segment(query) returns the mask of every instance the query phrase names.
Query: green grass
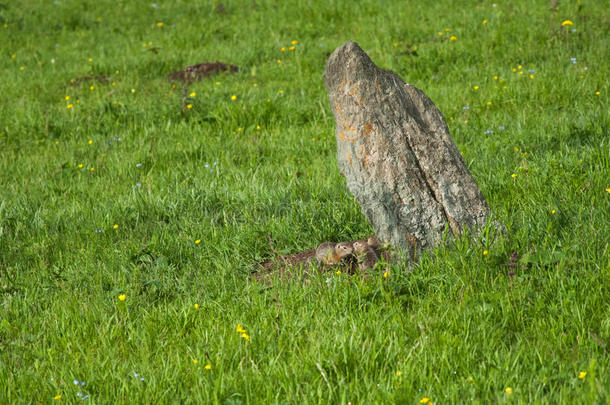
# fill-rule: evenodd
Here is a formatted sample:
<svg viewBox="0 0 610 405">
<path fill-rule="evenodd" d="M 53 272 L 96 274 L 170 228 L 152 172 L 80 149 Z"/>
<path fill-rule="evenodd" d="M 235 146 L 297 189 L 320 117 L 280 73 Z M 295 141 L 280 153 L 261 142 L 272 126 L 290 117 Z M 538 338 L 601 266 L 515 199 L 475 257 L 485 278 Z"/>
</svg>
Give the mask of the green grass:
<svg viewBox="0 0 610 405">
<path fill-rule="evenodd" d="M 0 59 L 2 99 L 0 106 L 0 403 L 20 403 L 79 402 L 79 391 L 94 403 L 417 403 L 426 396 L 436 403 L 610 403 L 610 153 L 608 105 L 608 9 L 598 1 L 563 2 L 552 18 L 548 2 L 436 2 L 327 1 L 311 7 L 308 2 L 224 1 L 224 13 L 217 13 L 218 2 L 126 2 L 61 0 L 10 2 L 0 5 Z M 270 288 L 248 279 L 250 268 L 273 253 L 295 253 L 324 241 L 357 239 L 373 232 L 337 171 L 333 119 L 322 78 L 328 54 L 347 40 L 356 40 L 378 65 L 390 69 L 428 94 L 446 117 L 453 138 L 495 214 L 507 226 L 507 235 L 496 240 L 463 238 L 426 254 L 416 267 L 394 266 L 387 281 L 380 272 L 367 281 L 336 274 L 315 276 L 310 283 L 275 281 Z M 192 109 L 184 109 L 181 87 L 173 88 L 164 76 L 189 64 L 217 60 L 234 63 L 242 70 L 189 85 Z M 88 75 L 110 75 L 109 83 L 90 82 L 72 86 L 70 80 Z M 512 257 L 516 257 L 516 276 L 507 276 Z M 236 331 L 238 323 L 248 332 L 249 342 Z M 575 24 L 560 28 L 565 19 Z"/>
</svg>

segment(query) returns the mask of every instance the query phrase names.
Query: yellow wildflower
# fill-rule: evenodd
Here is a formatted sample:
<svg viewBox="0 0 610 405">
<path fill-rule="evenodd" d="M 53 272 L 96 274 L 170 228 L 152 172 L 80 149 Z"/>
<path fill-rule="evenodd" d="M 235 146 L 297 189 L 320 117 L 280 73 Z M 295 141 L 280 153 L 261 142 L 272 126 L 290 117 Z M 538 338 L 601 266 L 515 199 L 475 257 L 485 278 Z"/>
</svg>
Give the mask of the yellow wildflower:
<svg viewBox="0 0 610 405">
<path fill-rule="evenodd" d="M 277 93 L 282 94 L 285 92 L 283 90 L 278 90 L 280 91 Z"/>
<path fill-rule="evenodd" d="M 92 167 L 90 169 L 91 172 L 95 171 L 95 169 L 96 168 Z"/>
<path fill-rule="evenodd" d="M 444 34 L 441 32 L 436 33 L 440 36 L 441 36 Z"/>
<path fill-rule="evenodd" d="M 88 143 L 90 146 L 93 142 L 91 138 L 88 142 Z"/>
<path fill-rule="evenodd" d="M 73 104 L 69 104 L 65 107 L 68 109 L 72 109 L 73 108 Z"/>
<path fill-rule="evenodd" d="M 186 108 L 188 109 L 192 109 L 192 104 L 187 104 Z"/>
<path fill-rule="evenodd" d="M 402 375 L 402 371 L 398 370 L 396 372 L 396 376 L 400 377 Z"/>
<path fill-rule="evenodd" d="M 62 398 L 62 395 L 60 394 L 57 395 L 53 397 L 54 400 L 58 400 Z"/>
<path fill-rule="evenodd" d="M 164 25 L 163 22 L 159 22 L 156 24 L 158 27 L 162 27 Z"/>
<path fill-rule="evenodd" d="M 496 76 L 498 75 L 494 76 L 494 80 L 498 80 L 498 76 Z"/>
<path fill-rule="evenodd" d="M 581 371 L 578 376 L 579 379 L 584 379 L 586 377 L 587 373 L 586 371 Z"/>
<path fill-rule="evenodd" d="M 550 211 L 553 216 L 556 212 L 556 211 L 557 210 L 553 209 Z"/>
<path fill-rule="evenodd" d="M 90 90 L 92 91 L 96 88 L 94 86 L 90 86 Z"/>
<path fill-rule="evenodd" d="M 194 240 L 196 241 L 193 243 L 198 244 L 202 241 L 200 239 L 196 239 L 198 240 Z"/>
<path fill-rule="evenodd" d="M 239 333 L 244 333 L 246 332 L 240 324 L 238 324 L 236 328 L 236 332 Z"/>
<path fill-rule="evenodd" d="M 118 297 L 119 301 L 125 301 L 126 299 L 126 294 L 120 294 Z"/>
<path fill-rule="evenodd" d="M 564 26 L 572 26 L 573 24 L 573 22 L 569 20 L 564 20 L 566 21 L 563 21 L 561 25 Z"/>
<path fill-rule="evenodd" d="M 194 303 L 194 308 L 197 309 L 199 309 L 199 305 L 196 303 L 195 305 Z"/>
<path fill-rule="evenodd" d="M 198 360 L 194 359 L 192 361 L 194 365 L 198 364 Z"/>
<path fill-rule="evenodd" d="M 191 92 L 189 95 L 189 97 L 193 98 L 196 97 L 196 92 Z"/>
<path fill-rule="evenodd" d="M 15 59 L 16 58 L 16 54 L 12 54 L 11 57 L 11 59 Z"/>
<path fill-rule="evenodd" d="M 610 193 L 610 188 L 606 188 L 606 192 Z"/>
<path fill-rule="evenodd" d="M 511 387 L 507 387 L 506 386 L 505 391 L 507 395 L 512 395 L 513 391 Z"/>
<path fill-rule="evenodd" d="M 237 97 L 235 96 L 237 95 L 232 95 L 231 98 L 232 101 L 235 101 Z"/>
<path fill-rule="evenodd" d="M 600 91 L 596 91 L 595 94 L 597 96 L 601 95 L 600 94 Z"/>
<path fill-rule="evenodd" d="M 296 40 L 295 40 L 291 41 L 292 46 L 293 45 L 295 45 L 299 42 Z"/>
<path fill-rule="evenodd" d="M 431 400 L 427 397 L 423 397 L 419 402 L 419 403 L 424 404 L 428 404 L 430 401 Z"/>
<path fill-rule="evenodd" d="M 82 162 L 80 165 L 79 163 L 77 167 L 79 168 L 82 168 L 83 166 Z"/>
<path fill-rule="evenodd" d="M 22 71 L 26 68 L 24 66 L 20 66 L 20 70 Z"/>
<path fill-rule="evenodd" d="M 88 58 L 88 62 L 92 63 L 90 62 L 92 62 L 92 58 Z"/>
<path fill-rule="evenodd" d="M 492 101 L 488 101 L 487 104 L 488 105 L 492 105 Z"/>
<path fill-rule="evenodd" d="M 518 65 L 518 69 L 522 69 L 522 65 Z"/>
<path fill-rule="evenodd" d="M 488 254 L 488 250 L 484 250 L 483 253 L 483 255 L 487 255 Z"/>
<path fill-rule="evenodd" d="M 207 370 L 211 370 L 212 368 L 213 367 L 209 364 L 207 364 L 204 368 Z"/>
<path fill-rule="evenodd" d="M 388 272 L 390 271 L 386 270 L 383 275 L 384 278 L 388 278 L 390 273 Z"/>
<path fill-rule="evenodd" d="M 484 21 L 483 19 L 483 24 L 487 24 L 488 21 L 485 19 Z"/>
<path fill-rule="evenodd" d="M 293 46 L 289 47 L 290 52 L 291 51 L 294 51 L 296 49 L 295 46 Z"/>
<path fill-rule="evenodd" d="M 248 336 L 245 332 L 241 334 L 241 337 L 245 339 L 247 341 L 251 340 L 250 339 L 249 334 Z"/>
<path fill-rule="evenodd" d="M 136 91 L 136 90 L 132 88 L 131 91 L 133 95 Z"/>
<path fill-rule="evenodd" d="M 478 90 L 480 88 L 478 87 L 480 86 L 477 85 L 473 86 L 474 91 L 475 90 Z"/>
<path fill-rule="evenodd" d="M 285 52 L 286 48 L 285 47 L 281 47 L 281 52 Z"/>
<path fill-rule="evenodd" d="M 113 227 L 113 229 L 118 229 L 119 227 L 119 225 L 118 224 L 114 224 Z"/>
<path fill-rule="evenodd" d="M 518 175 L 514 173 L 512 174 L 511 175 L 512 178 L 516 178 L 517 176 Z"/>
<path fill-rule="evenodd" d="M 516 68 L 512 68 L 512 72 L 516 72 Z"/>
<path fill-rule="evenodd" d="M 451 35 L 450 40 L 453 41 L 457 40 L 457 37 L 456 36 L 452 36 Z"/>
<path fill-rule="evenodd" d="M 339 271 L 338 269 L 336 272 L 337 275 L 340 275 L 341 273 L 340 269 Z"/>
<path fill-rule="evenodd" d="M 450 29 L 449 28 L 445 28 L 445 32 L 450 32 Z"/>
<path fill-rule="evenodd" d="M 70 96 L 68 95 L 66 95 L 65 98 L 66 101 L 70 100 Z"/>
<path fill-rule="evenodd" d="M 518 147 L 514 147 L 514 152 L 518 152 L 519 150 L 519 148 Z"/>
<path fill-rule="evenodd" d="M 535 76 L 532 74 L 528 77 L 530 77 L 530 79 L 534 79 Z"/>
</svg>

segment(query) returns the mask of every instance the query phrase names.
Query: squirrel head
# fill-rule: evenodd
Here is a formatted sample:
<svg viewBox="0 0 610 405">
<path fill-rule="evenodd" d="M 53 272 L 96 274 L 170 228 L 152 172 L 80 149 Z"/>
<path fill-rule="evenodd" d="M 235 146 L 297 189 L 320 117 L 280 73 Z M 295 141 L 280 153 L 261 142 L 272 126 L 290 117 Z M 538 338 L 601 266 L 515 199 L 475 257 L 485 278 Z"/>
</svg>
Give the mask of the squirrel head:
<svg viewBox="0 0 610 405">
<path fill-rule="evenodd" d="M 335 250 L 336 254 L 340 257 L 345 257 L 350 255 L 353 253 L 353 249 L 351 243 L 347 242 L 340 242 L 342 243 L 338 243 L 335 247 Z"/>
<path fill-rule="evenodd" d="M 372 236 L 368 238 L 367 242 L 369 246 L 375 249 L 380 247 L 381 246 L 381 242 L 377 236 Z"/>
<path fill-rule="evenodd" d="M 368 247 L 367 243 L 363 241 L 357 241 L 353 243 L 353 249 L 355 253 L 360 254 L 365 253 Z"/>
</svg>

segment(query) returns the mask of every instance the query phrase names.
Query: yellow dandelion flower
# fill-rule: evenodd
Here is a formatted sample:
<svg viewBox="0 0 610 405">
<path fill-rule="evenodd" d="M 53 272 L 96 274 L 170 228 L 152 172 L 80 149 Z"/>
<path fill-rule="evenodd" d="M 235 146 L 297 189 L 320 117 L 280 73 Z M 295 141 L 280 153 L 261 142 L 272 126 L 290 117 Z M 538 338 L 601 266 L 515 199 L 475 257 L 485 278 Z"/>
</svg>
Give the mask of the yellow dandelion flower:
<svg viewBox="0 0 610 405">
<path fill-rule="evenodd" d="M 488 255 L 488 250 L 483 250 L 483 255 Z"/>
<path fill-rule="evenodd" d="M 88 142 L 88 143 L 90 146 L 93 142 L 91 138 Z"/>
<path fill-rule="evenodd" d="M 204 368 L 207 370 L 211 370 L 212 368 L 213 367 L 209 364 L 207 364 Z"/>
<path fill-rule="evenodd" d="M 492 101 L 488 101 L 487 104 L 488 105 L 492 105 Z"/>
<path fill-rule="evenodd" d="M 596 91 L 595 94 L 597 96 L 601 95 L 600 94 L 600 91 Z"/>
<path fill-rule="evenodd" d="M 112 86 L 116 86 L 116 82 L 114 80 L 112 83 Z"/>
<path fill-rule="evenodd" d="M 24 66 L 20 66 L 20 70 L 22 71 L 26 68 Z"/>
<path fill-rule="evenodd" d="M 285 47 L 281 47 L 280 51 L 281 49 L 281 52 L 285 52 L 286 48 Z"/>
<path fill-rule="evenodd" d="M 493 77 L 495 79 L 493 80 L 498 80 L 498 76 L 497 75 Z"/>
<path fill-rule="evenodd" d="M 512 72 L 516 72 L 518 70 L 516 68 L 512 68 Z"/>
<path fill-rule="evenodd" d="M 519 150 L 519 148 L 518 147 L 514 147 L 514 152 L 518 152 Z"/>
<path fill-rule="evenodd" d="M 518 69 L 522 69 L 522 65 L 518 65 Z"/>
<path fill-rule="evenodd" d="M 564 20 L 566 21 L 563 21 L 561 25 L 564 26 L 572 26 L 573 24 L 573 22 L 569 20 Z"/>
<path fill-rule="evenodd" d="M 390 273 L 388 272 L 390 271 L 386 270 L 383 275 L 384 278 L 388 278 Z"/>
<path fill-rule="evenodd" d="M 449 28 L 445 28 L 445 32 L 450 32 L 451 30 Z"/>
<path fill-rule="evenodd" d="M 511 175 L 512 178 L 516 178 L 517 176 L 518 175 L 514 173 L 512 174 Z"/>
<path fill-rule="evenodd" d="M 240 132 L 244 129 L 242 127 L 238 127 L 238 132 Z"/>
<path fill-rule="evenodd" d="M 525 73 L 523 71 L 519 71 L 520 76 L 521 75 Z"/>
<path fill-rule="evenodd" d="M 428 404 L 430 401 L 431 400 L 427 397 L 423 397 L 419 402 L 419 403 L 424 404 Z"/>
<path fill-rule="evenodd" d="M 192 361 L 194 365 L 197 365 L 198 364 L 198 360 L 197 359 L 193 359 Z"/>
<path fill-rule="evenodd" d="M 553 216 L 556 212 L 556 211 L 557 210 L 553 209 L 550 211 Z"/>
<path fill-rule="evenodd" d="M 285 92 L 283 90 L 279 90 L 278 92 L 279 94 L 283 94 Z"/>
<path fill-rule="evenodd" d="M 119 75 L 120 73 L 119 69 L 118 71 L 117 69 L 115 72 L 116 75 Z"/>
<path fill-rule="evenodd" d="M 131 91 L 133 95 L 136 91 L 133 87 L 131 90 Z"/>
<path fill-rule="evenodd" d="M 165 24 L 163 22 L 157 22 L 157 27 L 161 27 Z"/>
<path fill-rule="evenodd" d="M 193 98 L 196 97 L 196 92 L 191 92 L 189 95 L 189 97 Z"/>
<path fill-rule="evenodd" d="M 511 387 L 507 387 L 506 386 L 505 391 L 507 395 L 512 395 L 513 391 Z"/>
<path fill-rule="evenodd" d="M 487 24 L 488 20 L 484 19 L 486 20 L 483 20 L 483 24 Z"/>
<path fill-rule="evenodd" d="M 199 309 L 199 305 L 196 303 L 195 305 L 194 303 L 194 308 L 197 309 Z"/>
<path fill-rule="evenodd" d="M 16 58 L 16 54 L 12 54 L 11 57 L 11 59 L 15 59 Z"/>
<path fill-rule="evenodd" d="M 584 379 L 586 377 L 587 373 L 586 371 L 580 371 L 579 375 L 578 376 L 579 379 Z"/>
<path fill-rule="evenodd" d="M 235 101 L 237 99 L 236 95 L 232 95 L 231 98 L 232 101 Z"/>
<path fill-rule="evenodd" d="M 453 41 L 457 40 L 457 37 L 456 36 L 452 36 L 451 35 L 450 40 Z"/>
<path fill-rule="evenodd" d="M 102 17 L 98 17 L 97 16 L 96 21 L 101 22 L 102 21 Z"/>
<path fill-rule="evenodd" d="M 247 341 L 251 340 L 250 339 L 249 334 L 248 336 L 245 332 L 241 334 L 241 337 L 245 339 Z"/>
<path fill-rule="evenodd" d="M 197 241 L 196 239 L 194 243 L 196 244 L 200 244 L 201 240 L 199 239 L 197 239 Z"/>
<path fill-rule="evenodd" d="M 402 375 L 402 371 L 398 370 L 396 372 L 396 376 L 400 377 Z"/>
<path fill-rule="evenodd" d="M 528 77 L 530 77 L 530 79 L 534 79 L 535 76 L 532 74 Z"/>
<path fill-rule="evenodd" d="M 221 83 L 222 82 L 219 81 L 215 82 L 215 85 L 220 85 Z"/>
<path fill-rule="evenodd" d="M 91 172 L 95 171 L 95 169 L 96 168 L 92 167 L 90 169 Z"/>
<path fill-rule="evenodd" d="M 119 301 L 125 301 L 126 299 L 126 294 L 120 294 L 118 297 Z"/>
<path fill-rule="evenodd" d="M 96 88 L 94 86 L 90 86 L 90 90 L 92 91 Z"/>
<path fill-rule="evenodd" d="M 187 104 L 186 108 L 188 109 L 192 109 L 192 105 L 191 104 Z"/>
<path fill-rule="evenodd" d="M 73 104 L 69 104 L 65 107 L 68 109 L 72 109 L 73 108 Z"/>
<path fill-rule="evenodd" d="M 79 168 L 83 168 L 83 164 L 81 163 L 80 165 L 79 163 L 77 167 Z"/>
<path fill-rule="evenodd" d="M 610 193 L 610 188 L 606 188 L 606 192 Z"/>
<path fill-rule="evenodd" d="M 478 87 L 480 86 L 477 85 L 473 86 L 474 91 L 475 90 L 478 90 L 480 88 Z"/>
<path fill-rule="evenodd" d="M 90 62 L 92 62 L 92 58 L 88 58 L 88 62 L 92 63 Z"/>
<path fill-rule="evenodd" d="M 298 41 L 296 40 L 294 40 L 290 42 L 292 43 L 290 44 L 294 45 L 298 44 Z"/>
<path fill-rule="evenodd" d="M 293 46 L 289 47 L 290 52 L 291 51 L 294 51 L 296 49 L 295 46 Z"/>
<path fill-rule="evenodd" d="M 278 64 L 282 64 L 282 62 L 279 58 L 277 61 Z"/>
<path fill-rule="evenodd" d="M 504 87 L 503 85 L 503 89 L 507 89 L 507 88 L 506 84 Z"/>
<path fill-rule="evenodd" d="M 470 377 L 467 377 L 467 381 L 472 383 L 473 381 L 474 383 L 474 378 L 472 376 L 468 376 Z"/>
<path fill-rule="evenodd" d="M 236 328 L 236 332 L 239 333 L 244 333 L 246 332 L 240 324 L 238 324 Z"/>
<path fill-rule="evenodd" d="M 341 273 L 340 269 L 339 271 L 338 269 L 336 272 L 337 275 L 340 275 Z"/>
<path fill-rule="evenodd" d="M 70 100 L 70 96 L 68 95 L 66 95 L 65 98 L 66 101 Z"/>
<path fill-rule="evenodd" d="M 270 103 L 271 101 L 270 97 L 269 99 L 268 97 L 266 100 L 267 103 Z"/>
<path fill-rule="evenodd" d="M 261 130 L 261 129 L 260 125 L 257 125 L 256 128 L 256 130 Z"/>
<path fill-rule="evenodd" d="M 444 34 L 441 32 L 436 33 L 439 35 L 437 36 L 441 36 Z"/>
<path fill-rule="evenodd" d="M 62 395 L 60 394 L 57 395 L 53 397 L 54 400 L 58 400 L 62 398 Z"/>
</svg>

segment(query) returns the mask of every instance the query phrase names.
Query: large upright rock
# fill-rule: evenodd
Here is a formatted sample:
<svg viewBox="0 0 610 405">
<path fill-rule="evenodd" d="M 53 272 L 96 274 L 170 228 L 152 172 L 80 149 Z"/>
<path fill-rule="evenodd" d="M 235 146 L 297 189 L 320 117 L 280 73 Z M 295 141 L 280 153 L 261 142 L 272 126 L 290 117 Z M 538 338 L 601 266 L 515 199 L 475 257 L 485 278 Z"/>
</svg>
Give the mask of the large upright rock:
<svg viewBox="0 0 610 405">
<path fill-rule="evenodd" d="M 467 228 L 475 228 L 484 224 L 491 211 L 450 136 L 447 126 L 439 110 L 423 92 L 405 82 L 393 72 L 379 69 L 355 42 L 347 42 L 331 55 L 326 65 L 325 82 L 335 119 L 339 170 L 346 178 L 348 187 L 359 203 L 379 238 L 412 253 L 438 244 L 447 225 L 453 234 L 458 234 Z"/>
</svg>

